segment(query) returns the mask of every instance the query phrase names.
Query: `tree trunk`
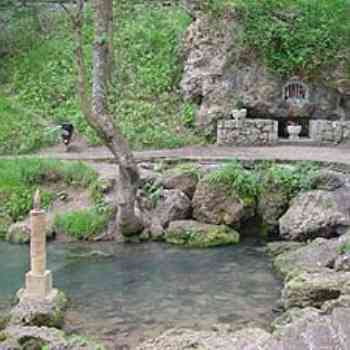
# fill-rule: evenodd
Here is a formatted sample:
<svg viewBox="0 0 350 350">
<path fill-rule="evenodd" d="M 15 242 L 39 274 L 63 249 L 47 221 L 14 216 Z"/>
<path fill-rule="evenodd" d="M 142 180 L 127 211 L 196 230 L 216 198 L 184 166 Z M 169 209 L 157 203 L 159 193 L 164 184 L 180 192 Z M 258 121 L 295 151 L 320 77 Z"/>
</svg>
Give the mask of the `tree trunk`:
<svg viewBox="0 0 350 350">
<path fill-rule="evenodd" d="M 93 0 L 92 3 L 94 9 L 95 31 L 95 39 L 93 49 L 93 72 L 92 103 L 91 105 L 87 90 L 86 68 L 83 53 L 82 25 L 83 13 L 83 4 L 84 0 L 80 0 L 81 7 L 79 20 L 75 22 L 75 31 L 77 47 L 76 50 L 76 57 L 79 75 L 79 92 L 82 110 L 87 121 L 95 130 L 104 143 L 111 151 L 118 165 L 117 186 L 117 209 L 116 227 L 118 232 L 125 236 L 130 236 L 140 233 L 143 228 L 142 219 L 136 215 L 135 210 L 136 194 L 139 182 L 139 175 L 137 165 L 130 149 L 120 130 L 114 125 L 111 117 L 108 113 L 107 98 L 108 62 L 108 25 L 104 11 L 107 7 L 106 2 L 111 0 Z"/>
</svg>

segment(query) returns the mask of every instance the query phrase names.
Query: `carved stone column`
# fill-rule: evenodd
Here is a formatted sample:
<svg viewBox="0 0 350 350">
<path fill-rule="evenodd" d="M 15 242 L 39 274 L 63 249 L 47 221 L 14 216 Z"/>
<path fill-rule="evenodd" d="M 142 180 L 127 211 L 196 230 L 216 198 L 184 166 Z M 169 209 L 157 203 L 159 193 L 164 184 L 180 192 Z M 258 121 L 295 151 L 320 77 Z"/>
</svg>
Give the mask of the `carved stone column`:
<svg viewBox="0 0 350 350">
<path fill-rule="evenodd" d="M 45 211 L 40 208 L 40 194 L 37 190 L 34 200 L 34 207 L 31 213 L 31 231 L 30 254 L 31 270 L 26 275 L 26 280 L 24 293 L 24 297 L 32 299 L 38 299 L 42 300 L 48 297 L 52 292 L 52 277 L 51 272 L 46 269 L 46 261 L 47 257 L 46 248 L 46 242 L 47 220 Z"/>
</svg>

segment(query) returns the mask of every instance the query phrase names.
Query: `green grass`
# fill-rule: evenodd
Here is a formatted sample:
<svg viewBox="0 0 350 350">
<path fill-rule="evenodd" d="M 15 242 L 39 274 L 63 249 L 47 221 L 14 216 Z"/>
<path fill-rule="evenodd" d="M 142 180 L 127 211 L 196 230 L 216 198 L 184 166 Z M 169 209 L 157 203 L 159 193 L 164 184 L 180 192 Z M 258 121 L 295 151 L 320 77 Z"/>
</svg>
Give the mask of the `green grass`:
<svg viewBox="0 0 350 350">
<path fill-rule="evenodd" d="M 0 154 L 17 154 L 28 153 L 42 147 L 50 145 L 54 142 L 54 138 L 51 133 L 45 132 L 46 125 L 42 125 L 38 117 L 38 115 L 32 112 L 27 108 L 21 107 L 12 100 L 0 95 L 0 122 L 1 126 L 0 131 Z"/>
<path fill-rule="evenodd" d="M 190 104 L 183 102 L 178 86 L 182 71 L 181 54 L 181 44 L 183 35 L 191 19 L 180 6 L 163 7 L 157 1 L 150 5 L 142 1 L 121 1 L 116 9 L 118 20 L 114 37 L 115 57 L 116 62 L 110 99 L 111 112 L 115 121 L 121 128 L 133 148 L 172 148 L 203 141 L 193 130 L 195 108 Z M 31 29 L 32 36 L 37 37 L 36 41 L 28 45 L 15 38 L 22 33 L 23 20 L 17 22 L 18 30 L 13 32 L 14 42 L 11 53 L 3 59 L 0 69 L 0 94 L 8 96 L 6 101 L 20 106 L 24 110 L 30 110 L 41 122 L 32 126 L 35 120 L 22 113 L 16 125 L 3 132 L 2 139 L 9 139 L 14 132 L 19 136 L 17 144 L 0 149 L 0 153 L 25 153 L 41 147 L 45 141 L 48 127 L 66 120 L 72 121 L 80 132 L 87 137 L 90 143 L 95 144 L 99 142 L 94 132 L 88 126 L 80 112 L 76 91 L 76 72 L 74 58 L 74 46 L 70 24 L 63 13 L 58 12 L 49 32 L 44 34 Z M 91 69 L 91 46 L 93 35 L 93 28 L 90 9 L 88 8 L 84 33 L 85 42 L 84 46 L 86 61 Z M 16 112 L 2 115 L 5 124 Z M 3 97 L 0 101 L 0 109 L 3 102 Z M 21 119 L 24 125 L 18 125 Z"/>
<path fill-rule="evenodd" d="M 22 219 L 28 214 L 32 207 L 32 200 L 35 190 L 42 185 L 61 181 L 69 185 L 87 187 L 92 186 L 97 180 L 97 175 L 95 171 L 82 163 L 78 162 L 65 162 L 53 160 L 38 159 L 0 160 L 0 215 L 6 218 L 8 217 L 15 221 Z M 54 193 L 47 191 L 42 191 L 42 199 L 43 207 L 47 207 L 54 198 Z"/>
<path fill-rule="evenodd" d="M 111 218 L 111 213 L 107 210 L 100 211 L 95 208 L 90 209 L 84 209 L 62 214 L 56 215 L 54 222 L 54 227 L 56 232 L 63 233 L 73 238 L 80 240 L 92 238 L 107 229 L 109 222 Z"/>
</svg>

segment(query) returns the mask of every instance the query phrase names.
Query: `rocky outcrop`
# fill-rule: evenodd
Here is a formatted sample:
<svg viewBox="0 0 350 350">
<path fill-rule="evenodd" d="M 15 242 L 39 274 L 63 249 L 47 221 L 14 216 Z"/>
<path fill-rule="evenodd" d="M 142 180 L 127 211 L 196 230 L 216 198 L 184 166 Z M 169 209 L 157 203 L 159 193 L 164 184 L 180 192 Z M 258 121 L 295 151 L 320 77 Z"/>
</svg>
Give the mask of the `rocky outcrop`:
<svg viewBox="0 0 350 350">
<path fill-rule="evenodd" d="M 166 190 L 162 191 L 159 201 L 153 215 L 159 218 L 160 224 L 164 227 L 168 226 L 171 221 L 182 220 L 188 219 L 191 214 L 191 202 L 189 198 L 185 194 L 179 190 L 175 189 L 176 190 Z"/>
<path fill-rule="evenodd" d="M 213 225 L 205 224 L 190 220 L 186 221 L 177 221 L 171 222 L 165 235 L 166 242 L 173 244 L 181 245 L 194 248 L 204 248 L 227 245 L 235 244 L 239 242 L 239 233 L 228 227 L 223 225 Z"/>
<path fill-rule="evenodd" d="M 241 223 L 255 214 L 255 204 L 250 201 L 246 201 L 246 202 L 230 189 L 220 185 L 216 186 L 209 184 L 206 180 L 202 180 L 198 185 L 192 201 L 193 211 L 193 217 L 198 221 L 210 224 L 219 225 L 224 224 L 239 227 Z"/>
<path fill-rule="evenodd" d="M 334 271 L 330 269 L 323 269 L 318 272 L 303 272 L 288 280 L 282 292 L 282 299 L 281 299 L 285 309 L 296 307 L 304 308 L 309 306 L 319 308 L 327 301 L 337 299 L 347 290 L 347 285 L 350 280 L 350 272 L 342 272 L 334 273 Z"/>
<path fill-rule="evenodd" d="M 349 119 L 350 111 L 350 102 L 348 84 L 344 84 L 345 69 L 345 65 L 341 61 L 337 68 L 327 72 L 323 72 L 323 82 L 308 83 L 308 97 L 303 106 L 294 106 L 287 103 L 282 94 L 283 89 L 288 80 L 275 75 L 265 66 L 256 60 L 254 56 L 246 52 L 241 40 L 242 34 L 242 24 L 239 17 L 236 13 L 227 11 L 226 15 L 219 19 L 211 19 L 196 12 L 195 20 L 188 29 L 185 39 L 185 66 L 181 86 L 185 98 L 198 104 L 197 126 L 203 129 L 208 133 L 215 131 L 216 121 L 223 118 L 229 118 L 231 110 L 238 107 L 245 107 L 248 111 L 249 117 L 260 118 L 287 118 L 291 116 L 306 117 L 313 119 L 345 120 Z M 191 2 L 191 9 L 198 9 L 197 2 Z"/>
<path fill-rule="evenodd" d="M 334 263 L 339 255 L 339 249 L 343 243 L 343 239 L 334 239 L 330 240 L 319 238 L 305 246 L 300 247 L 297 249 L 290 250 L 279 255 L 274 259 L 273 264 L 278 273 L 284 276 L 291 272 L 295 273 L 299 271 L 318 271 L 327 267 L 333 267 Z"/>
<path fill-rule="evenodd" d="M 190 349 L 213 350 L 303 350 L 325 349 L 350 350 L 350 308 L 338 307 L 329 315 L 322 315 L 317 310 L 310 308 L 304 310 L 298 313 L 294 313 L 289 319 L 285 318 L 285 323 L 280 325 L 275 333 L 271 334 L 258 328 L 247 328 L 236 332 L 212 331 L 196 331 L 180 329 L 168 331 L 159 337 L 148 341 L 136 348 L 139 350 L 186 350 Z"/>
<path fill-rule="evenodd" d="M 163 186 L 167 189 L 177 189 L 183 192 L 184 192 L 191 200 L 193 196 L 198 182 L 198 178 L 192 174 L 187 173 L 183 173 L 179 174 L 171 174 L 163 179 Z"/>
<path fill-rule="evenodd" d="M 305 240 L 320 237 L 333 237 L 343 233 L 346 228 L 350 226 L 350 193 L 349 189 L 342 188 L 333 192 L 318 190 L 301 194 L 294 199 L 291 206 L 283 217 L 279 220 L 280 234 L 282 238 L 290 240 Z"/>
<path fill-rule="evenodd" d="M 321 190 L 329 191 L 333 191 L 338 189 L 344 186 L 346 182 L 346 176 L 338 172 L 334 171 L 326 169 L 328 170 L 322 170 L 315 175 L 311 180 L 314 188 Z"/>
</svg>

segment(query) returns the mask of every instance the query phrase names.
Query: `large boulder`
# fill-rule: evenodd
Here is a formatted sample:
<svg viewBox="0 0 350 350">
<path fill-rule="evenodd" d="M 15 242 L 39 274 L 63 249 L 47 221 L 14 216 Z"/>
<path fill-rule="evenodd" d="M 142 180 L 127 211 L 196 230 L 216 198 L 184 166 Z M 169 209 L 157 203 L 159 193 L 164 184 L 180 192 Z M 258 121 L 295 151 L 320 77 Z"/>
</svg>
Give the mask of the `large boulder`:
<svg viewBox="0 0 350 350">
<path fill-rule="evenodd" d="M 255 204 L 251 201 L 245 201 L 230 189 L 221 185 L 216 186 L 209 184 L 206 180 L 202 180 L 198 185 L 192 201 L 193 211 L 193 217 L 198 221 L 216 225 L 231 225 L 237 227 L 239 227 L 241 223 L 255 214 Z"/>
<path fill-rule="evenodd" d="M 292 317 L 290 323 L 278 329 L 274 334 L 274 338 L 278 340 L 278 346 L 272 349 L 285 350 L 298 350 L 329 349 L 350 350 L 350 308 L 337 308 L 329 315 L 323 315 L 311 308 L 301 311 L 298 317 Z"/>
<path fill-rule="evenodd" d="M 339 255 L 339 248 L 341 247 L 343 240 L 338 238 L 330 240 L 322 238 L 317 238 L 308 245 L 300 247 L 297 249 L 291 250 L 277 256 L 273 262 L 274 268 L 283 276 L 285 276 L 292 271 L 296 272 L 297 271 L 319 271 L 326 267 L 333 267 L 335 261 Z"/>
<path fill-rule="evenodd" d="M 185 173 L 176 174 L 172 174 L 165 176 L 162 182 L 164 187 L 167 189 L 177 189 L 185 193 L 188 197 L 192 199 L 194 193 L 198 182 L 198 177 L 194 176 L 193 174 L 184 172 Z"/>
<path fill-rule="evenodd" d="M 334 171 L 328 169 L 324 169 L 319 172 L 311 179 L 313 187 L 320 190 L 333 191 L 338 189 L 344 186 L 346 182 L 346 177 L 344 174 Z"/>
<path fill-rule="evenodd" d="M 350 272 L 334 272 L 334 270 L 328 269 L 323 269 L 318 272 L 303 272 L 296 275 L 287 281 L 282 292 L 282 300 L 285 310 L 294 307 L 300 307 L 302 308 L 311 306 L 312 307 L 321 308 L 324 303 L 330 300 L 338 299 L 348 288 L 347 284 L 350 282 Z"/>
<path fill-rule="evenodd" d="M 186 246 L 188 247 L 203 248 L 235 244 L 239 242 L 239 233 L 229 227 L 222 225 L 213 225 L 201 223 L 190 220 L 188 221 L 175 221 L 170 223 L 165 236 L 165 240 L 169 243 Z"/>
<path fill-rule="evenodd" d="M 172 221 L 188 219 L 191 215 L 191 202 L 187 195 L 179 190 L 175 189 L 176 190 L 166 190 L 162 191 L 159 201 L 153 215 L 159 218 L 161 226 L 166 227 Z"/>
<path fill-rule="evenodd" d="M 279 221 L 280 233 L 282 238 L 290 240 L 303 240 L 312 239 L 318 237 L 333 237 L 343 233 L 350 225 L 350 190 L 341 189 L 333 192 L 317 190 L 301 194 L 294 199 L 291 206 Z"/>
</svg>

